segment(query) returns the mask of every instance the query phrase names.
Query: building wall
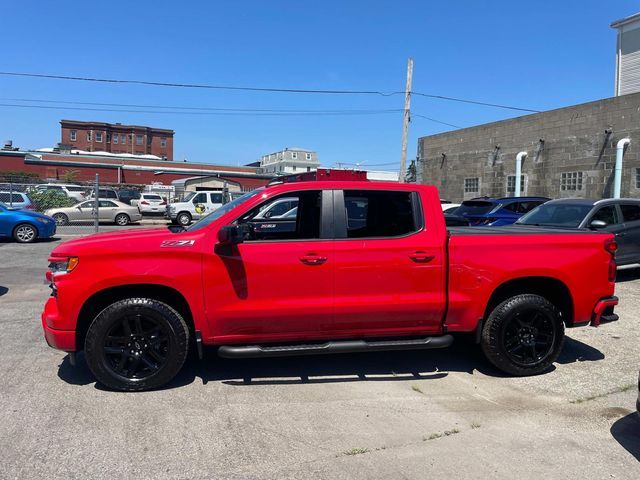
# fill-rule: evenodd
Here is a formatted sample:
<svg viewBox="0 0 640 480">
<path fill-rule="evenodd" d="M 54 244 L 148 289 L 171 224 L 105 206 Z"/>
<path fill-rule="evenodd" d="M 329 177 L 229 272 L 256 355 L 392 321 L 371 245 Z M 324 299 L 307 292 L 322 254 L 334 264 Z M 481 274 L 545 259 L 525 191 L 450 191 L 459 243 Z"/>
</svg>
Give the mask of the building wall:
<svg viewBox="0 0 640 480">
<path fill-rule="evenodd" d="M 282 151 L 262 156 L 260 163 L 260 171 L 264 173 L 283 174 L 301 173 L 303 172 L 314 171 L 318 168 L 320 164 L 317 158 L 317 153 L 309 150 L 292 148 L 287 148 Z"/>
<path fill-rule="evenodd" d="M 559 198 L 566 197 L 605 198 L 611 196 L 616 143 L 620 138 L 629 137 L 631 142 L 624 155 L 621 192 L 625 197 L 640 197 L 640 92 L 512 119 L 420 138 L 418 142 L 418 181 L 439 187 L 442 198 L 457 201 L 483 195 L 492 196 L 507 196 L 507 177 L 515 174 L 515 160 L 518 152 L 527 151 L 528 155 L 523 164 L 524 194 Z M 582 176 L 582 189 L 574 190 L 560 188 L 563 174 L 567 182 L 574 172 Z M 465 179 L 478 179 L 479 192 L 464 192 Z"/>
<path fill-rule="evenodd" d="M 86 122 L 61 120 L 61 144 L 68 145 L 74 149 L 89 151 L 105 151 L 114 153 L 145 154 L 155 155 L 159 157 L 164 157 L 168 160 L 173 160 L 173 131 L 142 126 L 101 123 L 102 122 Z M 142 136 L 142 144 L 138 145 L 137 140 L 138 136 Z M 75 141 L 71 134 L 75 131 Z"/>
</svg>

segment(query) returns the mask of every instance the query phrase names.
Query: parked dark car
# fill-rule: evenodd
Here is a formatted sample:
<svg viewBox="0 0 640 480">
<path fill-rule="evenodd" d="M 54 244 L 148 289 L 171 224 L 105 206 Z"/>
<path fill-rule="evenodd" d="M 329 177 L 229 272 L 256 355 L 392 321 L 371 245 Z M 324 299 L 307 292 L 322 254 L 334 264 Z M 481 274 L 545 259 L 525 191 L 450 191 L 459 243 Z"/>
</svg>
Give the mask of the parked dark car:
<svg viewBox="0 0 640 480">
<path fill-rule="evenodd" d="M 467 218 L 470 226 L 499 226 L 510 225 L 514 223 L 523 215 L 549 200 L 549 198 L 543 197 L 516 197 L 494 198 L 483 197 L 465 201 L 454 211 L 456 215 Z"/>
<path fill-rule="evenodd" d="M 135 189 L 120 189 L 117 193 L 119 201 L 131 205 L 131 200 L 139 200 L 141 196 L 140 191 Z"/>
<path fill-rule="evenodd" d="M 550 201 L 536 208 L 517 221 L 517 225 L 529 225 L 553 227 L 598 230 L 614 233 L 619 247 L 616 253 L 616 261 L 619 266 L 640 263 L 640 199 L 605 199 L 601 200 L 579 199 L 559 199 Z"/>
</svg>

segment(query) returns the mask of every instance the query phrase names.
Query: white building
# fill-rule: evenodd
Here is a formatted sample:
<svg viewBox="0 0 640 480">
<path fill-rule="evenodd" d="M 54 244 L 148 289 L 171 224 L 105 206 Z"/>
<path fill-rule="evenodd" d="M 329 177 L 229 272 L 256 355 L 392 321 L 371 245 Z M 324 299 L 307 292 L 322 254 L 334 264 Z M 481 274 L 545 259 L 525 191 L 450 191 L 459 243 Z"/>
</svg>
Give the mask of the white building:
<svg viewBox="0 0 640 480">
<path fill-rule="evenodd" d="M 293 174 L 314 171 L 318 168 L 320 164 L 317 158 L 317 153 L 313 151 L 305 149 L 293 147 L 288 147 L 281 151 L 265 155 L 260 159 L 260 173 L 287 174 Z"/>
<path fill-rule="evenodd" d="M 612 23 L 611 27 L 618 30 L 617 41 L 615 90 L 616 96 L 640 92 L 640 12 L 633 15 L 619 20 Z"/>
</svg>

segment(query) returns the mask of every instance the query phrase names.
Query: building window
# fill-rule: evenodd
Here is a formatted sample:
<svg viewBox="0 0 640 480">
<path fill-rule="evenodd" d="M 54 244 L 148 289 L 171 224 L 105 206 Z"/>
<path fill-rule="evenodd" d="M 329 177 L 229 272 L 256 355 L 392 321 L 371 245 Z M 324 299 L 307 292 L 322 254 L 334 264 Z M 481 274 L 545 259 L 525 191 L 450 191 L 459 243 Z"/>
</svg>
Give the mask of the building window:
<svg viewBox="0 0 640 480">
<path fill-rule="evenodd" d="M 160 144 L 161 148 L 166 148 L 167 144 L 167 139 L 163 137 L 163 138 L 160 139 Z"/>
<path fill-rule="evenodd" d="M 119 142 L 119 134 L 114 134 L 112 139 L 112 143 L 114 144 L 118 144 Z"/>
<path fill-rule="evenodd" d="M 561 181 L 560 183 L 561 191 L 577 191 L 583 189 L 583 172 L 566 172 L 561 174 Z"/>
<path fill-rule="evenodd" d="M 311 167 L 307 167 L 306 170 L 308 172 L 312 171 L 311 170 Z"/>
<path fill-rule="evenodd" d="M 635 177 L 636 184 L 636 188 L 640 189 L 640 168 L 636 168 L 636 179 Z"/>
<path fill-rule="evenodd" d="M 87 132 L 87 140 L 88 142 L 92 141 L 92 131 L 90 130 L 88 131 Z"/>
<path fill-rule="evenodd" d="M 75 142 L 77 139 L 77 131 L 75 130 L 71 130 L 70 133 L 70 141 Z"/>
<path fill-rule="evenodd" d="M 479 180 L 478 176 L 473 178 L 465 178 L 464 181 L 464 193 L 479 193 Z"/>
<path fill-rule="evenodd" d="M 292 159 L 297 159 L 297 152 L 291 152 Z"/>
<path fill-rule="evenodd" d="M 111 143 L 111 135 L 112 134 L 108 133 L 106 135 L 106 143 Z"/>
<path fill-rule="evenodd" d="M 136 145 L 143 145 L 143 135 L 136 135 Z"/>
<path fill-rule="evenodd" d="M 514 175 L 509 175 L 507 178 L 507 195 L 515 195 L 515 190 L 516 176 Z M 521 174 L 520 194 L 521 192 L 521 194 L 525 192 L 525 176 Z"/>
<path fill-rule="evenodd" d="M 127 135 L 123 134 L 121 136 L 121 144 L 125 145 L 126 143 L 126 136 Z"/>
<path fill-rule="evenodd" d="M 295 172 L 297 168 L 296 165 L 293 165 L 292 168 L 294 172 Z"/>
<path fill-rule="evenodd" d="M 96 142 L 102 142 L 103 140 L 103 136 L 102 132 L 96 132 Z"/>
<path fill-rule="evenodd" d="M 311 160 L 311 155 L 310 153 L 306 153 L 306 160 Z"/>
</svg>

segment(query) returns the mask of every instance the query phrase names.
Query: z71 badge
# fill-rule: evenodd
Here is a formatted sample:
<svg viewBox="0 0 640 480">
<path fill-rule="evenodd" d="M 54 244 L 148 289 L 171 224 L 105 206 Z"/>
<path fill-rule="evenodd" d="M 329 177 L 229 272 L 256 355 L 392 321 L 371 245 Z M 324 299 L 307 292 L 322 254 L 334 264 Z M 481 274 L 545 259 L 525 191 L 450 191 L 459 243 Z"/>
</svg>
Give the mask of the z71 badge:
<svg viewBox="0 0 640 480">
<path fill-rule="evenodd" d="M 166 240 L 161 243 L 160 247 L 162 248 L 169 247 L 189 247 L 194 245 L 195 241 L 193 240 Z"/>
</svg>

